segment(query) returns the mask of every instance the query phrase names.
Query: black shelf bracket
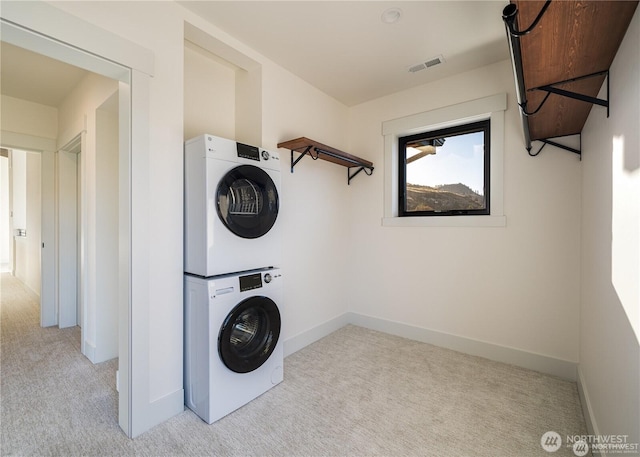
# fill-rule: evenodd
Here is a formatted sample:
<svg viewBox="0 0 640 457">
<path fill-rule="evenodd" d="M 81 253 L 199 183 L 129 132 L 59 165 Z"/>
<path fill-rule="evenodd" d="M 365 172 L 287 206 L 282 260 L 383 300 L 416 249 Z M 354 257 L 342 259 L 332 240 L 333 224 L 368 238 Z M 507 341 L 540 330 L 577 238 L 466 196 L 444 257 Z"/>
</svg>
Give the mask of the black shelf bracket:
<svg viewBox="0 0 640 457">
<path fill-rule="evenodd" d="M 350 185 L 350 181 L 357 175 L 363 171 L 369 176 L 373 173 L 374 167 L 366 165 L 354 159 L 333 153 L 333 152 L 323 149 L 317 147 L 312 145 L 308 145 L 302 150 L 291 149 L 291 173 L 293 173 L 295 166 L 306 154 L 314 160 L 319 160 L 321 153 L 329 157 L 348 163 L 353 165 L 347 165 L 347 171 L 348 185 Z M 294 161 L 294 151 L 301 153 Z M 355 172 L 351 174 L 351 168 L 358 168 Z"/>
<path fill-rule="evenodd" d="M 311 153 L 312 145 L 305 147 L 304 151 L 300 152 L 300 155 L 294 161 L 294 149 L 291 150 L 291 166 L 290 170 L 293 174 L 295 165 L 306 155 L 309 154 L 309 155 L 313 160 L 317 160 L 319 156 L 313 157 Z"/>
<path fill-rule="evenodd" d="M 364 171 L 366 175 L 370 176 L 373 172 L 374 167 L 369 167 L 362 165 L 354 167 L 348 167 L 347 169 L 348 185 L 350 185 L 350 181 L 357 175 L 361 172 Z M 357 170 L 353 173 L 349 172 L 353 168 L 357 168 Z"/>
<path fill-rule="evenodd" d="M 609 116 L 609 70 L 605 70 L 599 72 L 545 85 L 529 89 L 531 91 L 542 91 L 547 92 L 544 102 L 549 94 L 553 93 L 561 96 L 603 106 L 607 108 L 607 119 Z M 606 88 L 606 99 L 602 99 L 555 87 L 556 86 L 594 77 L 605 75 L 607 83 Z"/>
<path fill-rule="evenodd" d="M 539 141 L 543 143 L 541 147 L 534 154 L 529 151 L 529 155 L 533 157 L 537 156 L 547 144 L 576 154 L 581 157 L 581 134 L 579 134 L 580 144 L 579 149 L 564 145 L 557 142 L 551 139 L 545 139 L 533 140 L 535 141 Z"/>
</svg>

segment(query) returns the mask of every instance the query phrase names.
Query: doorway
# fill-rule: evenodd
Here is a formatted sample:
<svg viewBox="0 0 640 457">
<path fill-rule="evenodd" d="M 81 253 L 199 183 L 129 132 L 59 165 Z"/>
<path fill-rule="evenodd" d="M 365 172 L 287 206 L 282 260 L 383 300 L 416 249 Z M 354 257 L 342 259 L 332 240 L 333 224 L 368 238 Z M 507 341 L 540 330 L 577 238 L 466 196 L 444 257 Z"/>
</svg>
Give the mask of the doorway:
<svg viewBox="0 0 640 457">
<path fill-rule="evenodd" d="M 85 112 L 63 129 L 57 119 L 54 131 L 41 130 L 42 126 L 29 123 L 28 106 L 37 102 L 21 103 L 24 110 L 19 116 L 2 119 L 2 146 L 27 148 L 38 152 L 42 159 L 44 201 L 42 214 L 43 240 L 38 247 L 43 259 L 41 308 L 42 326 L 57 325 L 61 327 L 82 326 L 82 352 L 94 363 L 119 357 L 119 377 L 118 422 L 128 436 L 132 435 L 131 424 L 129 332 L 130 262 L 130 219 L 119 215 L 130 215 L 130 170 L 129 166 L 131 121 L 130 70 L 76 49 L 73 64 L 83 63 L 83 70 L 89 70 L 101 92 L 93 98 L 87 96 L 78 112 Z M 58 53 L 52 50 L 52 40 L 3 21 L 3 39 L 15 47 L 56 60 Z M 109 178 L 106 186 L 103 173 L 96 157 L 108 149 L 116 160 L 109 163 Z M 109 289 L 110 311 L 99 311 L 95 298 L 104 289 Z M 99 238 L 104 233 L 100 218 L 109 219 L 110 244 Z M 3 99 L 20 106 L 22 99 L 5 94 L 5 68 L 3 64 Z M 98 250 L 111 258 L 107 263 L 97 260 Z M 102 215 L 102 207 L 108 207 L 108 213 L 117 217 Z M 94 299 L 88 311 L 83 311 L 88 304 L 87 297 Z M 21 119 L 27 119 L 18 129 L 14 127 Z M 44 283 L 53 277 L 51 290 Z M 60 49 L 67 53 L 70 48 L 61 44 Z M 92 145 L 88 152 L 84 150 L 87 144 Z M 119 313 L 119 308 L 125 308 L 125 313 Z M 112 269 L 106 275 L 104 268 Z M 92 203 L 85 196 L 93 197 Z M 122 314 L 124 322 L 118 320 Z"/>
<path fill-rule="evenodd" d="M 151 81 L 154 74 L 155 57 L 152 51 L 107 29 L 101 28 L 48 2 L 6 2 L 1 10 L 2 40 L 86 69 L 118 81 L 119 115 L 119 254 L 118 320 L 119 328 L 118 360 L 119 378 L 118 410 L 120 426 L 128 436 L 134 437 L 181 411 L 184 403 L 183 391 L 180 389 L 160 397 L 151 395 L 149 389 L 158 375 L 166 372 L 165 368 L 175 365 L 175 357 L 168 363 L 155 355 L 159 352 L 151 347 L 157 340 L 157 335 L 150 335 L 150 324 L 153 308 L 148 298 L 151 287 L 150 266 L 152 241 L 147 219 L 139 213 L 148 209 L 151 201 L 150 187 L 151 140 L 151 101 L 153 92 Z M 55 151 L 46 147 L 36 147 L 36 150 Z M 10 139 L 2 132 L 3 142 Z M 86 166 L 86 156 L 81 163 Z"/>
<path fill-rule="evenodd" d="M 2 227 L 0 231 L 2 248 L 2 271 L 10 273 L 17 278 L 36 296 L 40 296 L 40 279 L 41 275 L 40 260 L 41 214 L 41 162 L 39 153 L 25 150 L 3 148 L 1 189 L 2 197 Z"/>
</svg>

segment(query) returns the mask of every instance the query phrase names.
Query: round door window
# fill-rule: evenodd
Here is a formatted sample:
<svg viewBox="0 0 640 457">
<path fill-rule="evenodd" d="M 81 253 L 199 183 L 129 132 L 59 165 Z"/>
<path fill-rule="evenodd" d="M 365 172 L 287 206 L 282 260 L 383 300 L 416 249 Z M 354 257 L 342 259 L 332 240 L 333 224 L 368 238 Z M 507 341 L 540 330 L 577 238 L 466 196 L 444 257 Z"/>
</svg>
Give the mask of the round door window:
<svg viewBox="0 0 640 457">
<path fill-rule="evenodd" d="M 269 298 L 261 296 L 255 296 L 242 301 L 229 313 L 220 330 L 218 341 L 218 348 L 220 357 L 224 364 L 231 370 L 238 373 L 247 373 L 257 369 L 266 362 L 274 350 L 279 338 L 281 323 L 280 314 L 276 304 Z"/>
<path fill-rule="evenodd" d="M 217 211 L 220 218 L 226 227 L 235 234 L 243 238 L 259 238 L 268 232 L 275 223 L 278 214 L 279 204 L 277 189 L 273 181 L 265 171 L 257 167 L 248 165 L 241 165 L 228 172 L 219 183 L 217 191 Z"/>
</svg>

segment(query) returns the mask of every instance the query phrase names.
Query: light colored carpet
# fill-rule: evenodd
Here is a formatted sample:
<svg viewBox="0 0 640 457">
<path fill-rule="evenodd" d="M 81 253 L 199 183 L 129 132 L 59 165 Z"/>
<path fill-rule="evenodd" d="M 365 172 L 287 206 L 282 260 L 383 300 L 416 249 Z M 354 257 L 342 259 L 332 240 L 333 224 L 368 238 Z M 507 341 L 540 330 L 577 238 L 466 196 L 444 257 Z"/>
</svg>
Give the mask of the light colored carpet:
<svg viewBox="0 0 640 457">
<path fill-rule="evenodd" d="M 39 328 L 39 305 L 17 280 L 2 274 L 1 395 L 1 455 L 110 456 L 138 455 L 143 456 L 452 456 L 573 456 L 571 449 L 564 447 L 550 455 L 539 446 L 542 433 L 552 430 L 564 435 L 587 434 L 575 383 L 524 369 L 349 325 L 286 358 L 284 382 L 211 426 L 188 410 L 130 441 L 117 426 L 117 395 L 114 382 L 117 360 L 93 366 L 79 351 L 80 331 L 76 329 Z"/>
</svg>

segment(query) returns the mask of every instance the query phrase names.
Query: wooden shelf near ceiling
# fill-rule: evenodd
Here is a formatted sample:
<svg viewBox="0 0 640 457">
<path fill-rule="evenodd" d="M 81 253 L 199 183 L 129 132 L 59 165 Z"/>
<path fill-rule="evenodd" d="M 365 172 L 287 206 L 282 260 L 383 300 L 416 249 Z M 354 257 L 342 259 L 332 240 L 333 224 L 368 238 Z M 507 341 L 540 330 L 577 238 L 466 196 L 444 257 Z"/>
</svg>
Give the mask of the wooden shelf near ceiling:
<svg viewBox="0 0 640 457">
<path fill-rule="evenodd" d="M 291 172 L 293 172 L 294 166 L 304 155 L 308 155 L 314 159 L 321 159 L 349 168 L 347 169 L 356 168 L 358 169 L 352 174 L 348 172 L 348 184 L 352 178 L 362 171 L 369 175 L 373 172 L 374 168 L 373 163 L 369 161 L 342 151 L 305 137 L 300 138 L 278 143 L 277 148 L 291 149 Z M 302 154 L 294 161 L 293 153 L 294 151 Z"/>
<path fill-rule="evenodd" d="M 595 1 L 557 0 L 552 2 L 537 26 L 531 32 L 520 39 L 524 82 L 527 98 L 528 112 L 534 111 L 544 99 L 545 92 L 531 89 L 609 70 L 639 1 Z M 552 94 L 539 112 L 527 118 L 530 132 L 531 140 L 545 139 L 581 133 L 593 104 Z M 607 74 L 602 74 L 557 86 L 562 89 L 596 98 Z M 521 30 L 532 24 L 545 2 L 536 0 L 513 0 L 518 9 L 518 22 Z"/>
</svg>

